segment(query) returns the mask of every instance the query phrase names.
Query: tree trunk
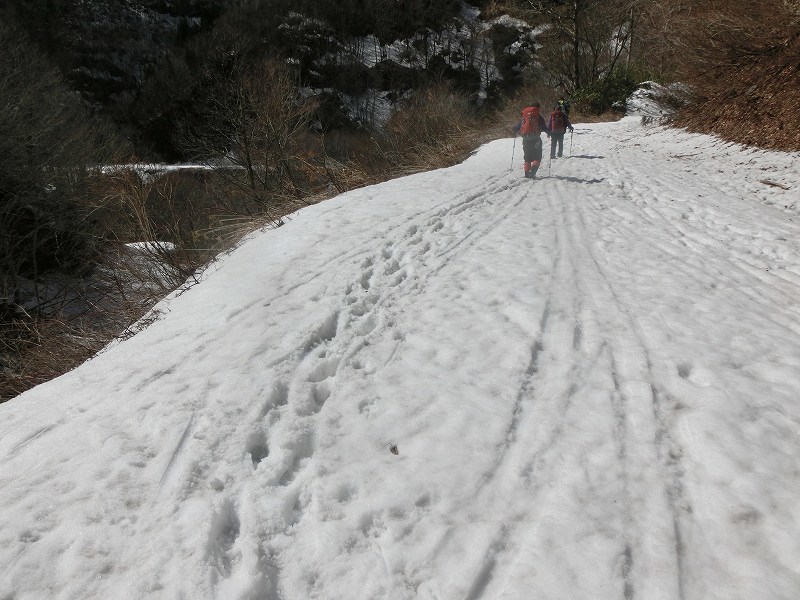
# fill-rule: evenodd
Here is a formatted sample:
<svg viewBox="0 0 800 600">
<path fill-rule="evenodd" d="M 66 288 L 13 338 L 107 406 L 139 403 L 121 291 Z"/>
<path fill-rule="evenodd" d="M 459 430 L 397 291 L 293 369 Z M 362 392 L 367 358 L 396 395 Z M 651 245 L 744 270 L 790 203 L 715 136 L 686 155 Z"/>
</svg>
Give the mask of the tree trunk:
<svg viewBox="0 0 800 600">
<path fill-rule="evenodd" d="M 585 0 L 574 0 L 574 13 L 573 18 L 574 28 L 573 49 L 574 71 L 574 81 L 575 89 L 580 89 L 581 85 L 581 69 L 580 50 L 582 30 L 582 22 L 583 12 L 585 8 Z"/>
</svg>

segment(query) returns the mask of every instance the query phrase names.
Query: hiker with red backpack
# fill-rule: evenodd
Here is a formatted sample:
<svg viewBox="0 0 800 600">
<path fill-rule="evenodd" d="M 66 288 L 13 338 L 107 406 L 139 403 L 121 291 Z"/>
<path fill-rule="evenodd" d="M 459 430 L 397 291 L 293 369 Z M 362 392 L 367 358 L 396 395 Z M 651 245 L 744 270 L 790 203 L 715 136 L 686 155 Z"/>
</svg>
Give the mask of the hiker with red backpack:
<svg viewBox="0 0 800 600">
<path fill-rule="evenodd" d="M 563 143 L 565 134 L 567 129 L 573 131 L 573 127 L 569 120 L 568 116 L 562 108 L 561 104 L 557 104 L 549 119 L 549 127 L 551 131 L 551 147 L 550 156 L 551 160 L 556 158 L 556 151 L 558 157 L 562 157 L 563 153 Z"/>
<path fill-rule="evenodd" d="M 534 103 L 522 109 L 522 120 L 513 128 L 514 136 L 521 134 L 523 143 L 524 163 L 524 171 L 525 177 L 534 179 L 541 163 L 543 149 L 542 145 L 541 134 L 543 132 L 550 136 L 551 132 L 544 119 L 540 114 L 540 103 Z"/>
</svg>

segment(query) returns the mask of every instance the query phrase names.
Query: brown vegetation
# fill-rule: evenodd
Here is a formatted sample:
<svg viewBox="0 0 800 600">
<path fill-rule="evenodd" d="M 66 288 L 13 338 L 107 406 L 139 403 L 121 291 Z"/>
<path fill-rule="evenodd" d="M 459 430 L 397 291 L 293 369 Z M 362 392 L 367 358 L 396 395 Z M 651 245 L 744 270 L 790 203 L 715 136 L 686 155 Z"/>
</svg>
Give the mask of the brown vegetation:
<svg viewBox="0 0 800 600">
<path fill-rule="evenodd" d="M 768 148 L 791 150 L 800 150 L 800 4 L 795 0 L 765 0 L 755 4 L 749 0 L 609 0 L 562 2 L 554 0 L 496 0 L 494 10 L 516 9 L 518 15 L 532 21 L 542 19 L 551 26 L 543 39 L 544 46 L 536 57 L 544 63 L 551 84 L 565 86 L 573 97 L 573 107 L 582 105 L 581 96 L 605 94 L 601 81 L 613 83 L 615 66 L 619 75 L 640 81 L 644 78 L 665 82 L 683 82 L 691 91 L 689 104 L 676 116 L 675 123 L 691 130 L 711 133 L 732 141 Z M 603 43 L 611 38 L 616 31 L 616 50 L 627 44 L 627 53 L 602 56 L 609 48 Z M 548 37 L 559 43 L 547 44 Z"/>
<path fill-rule="evenodd" d="M 713 2 L 683 2 L 686 19 L 686 32 L 676 41 L 675 48 L 682 56 L 678 76 L 690 85 L 694 93 L 694 100 L 677 116 L 676 124 L 694 131 L 708 132 L 739 143 L 783 150 L 800 150 L 800 14 L 795 6 L 783 0 L 765 0 L 755 9 L 752 2 L 741 0 L 720 0 Z"/>
</svg>

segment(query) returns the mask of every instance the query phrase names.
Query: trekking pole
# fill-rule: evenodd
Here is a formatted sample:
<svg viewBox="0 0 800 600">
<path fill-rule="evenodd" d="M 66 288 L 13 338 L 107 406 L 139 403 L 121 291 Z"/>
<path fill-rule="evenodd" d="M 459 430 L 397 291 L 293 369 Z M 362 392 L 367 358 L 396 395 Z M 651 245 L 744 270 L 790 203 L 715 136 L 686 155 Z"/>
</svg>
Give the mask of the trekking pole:
<svg viewBox="0 0 800 600">
<path fill-rule="evenodd" d="M 512 151 L 511 164 L 510 170 L 513 170 L 513 165 L 514 155 L 516 140 L 516 134 L 514 137 L 514 142 L 512 147 Z"/>
<path fill-rule="evenodd" d="M 571 129 L 570 142 L 569 156 L 571 157 L 572 153 L 572 143 L 574 131 L 574 127 L 572 131 Z"/>
<path fill-rule="evenodd" d="M 548 166 L 548 178 L 550 178 L 551 172 L 552 158 L 552 154 L 549 159 Z"/>
</svg>

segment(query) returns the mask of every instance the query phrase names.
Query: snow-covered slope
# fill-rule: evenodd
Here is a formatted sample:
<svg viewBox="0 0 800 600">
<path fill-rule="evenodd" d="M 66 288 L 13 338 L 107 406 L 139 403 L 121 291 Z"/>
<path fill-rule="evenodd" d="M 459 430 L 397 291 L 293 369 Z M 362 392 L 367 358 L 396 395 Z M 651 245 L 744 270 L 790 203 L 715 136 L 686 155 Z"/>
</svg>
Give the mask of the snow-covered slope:
<svg viewBox="0 0 800 600">
<path fill-rule="evenodd" d="M 800 239 L 798 155 L 745 150 L 708 137 L 643 126 L 629 117 L 619 123 L 576 126 L 571 158 L 544 164 L 538 182 L 522 179 L 519 143 L 511 172 L 512 139 L 493 141 L 461 165 L 365 188 L 301 211 L 282 228 L 254 236 L 210 268 L 200 284 L 160 304 L 161 319 L 72 372 L 0 406 L 0 591 L 2 600 L 119 598 L 420 599 L 796 599 L 800 594 Z"/>
</svg>

